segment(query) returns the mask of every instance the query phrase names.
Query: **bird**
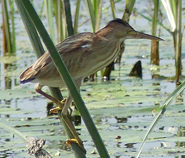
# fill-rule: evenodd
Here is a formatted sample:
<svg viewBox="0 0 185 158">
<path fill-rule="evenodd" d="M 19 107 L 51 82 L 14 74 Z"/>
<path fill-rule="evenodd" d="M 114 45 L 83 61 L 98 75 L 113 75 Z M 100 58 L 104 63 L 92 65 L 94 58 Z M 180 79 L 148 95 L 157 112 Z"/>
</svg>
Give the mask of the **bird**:
<svg viewBox="0 0 185 158">
<path fill-rule="evenodd" d="M 78 90 L 79 90 L 84 78 L 102 69 L 114 61 L 120 51 L 120 47 L 121 43 L 128 39 L 147 39 L 151 40 L 164 41 L 161 38 L 140 32 L 137 31 L 131 26 L 126 22 L 121 19 L 117 18 L 108 22 L 106 26 L 94 33 L 88 32 L 79 33 L 75 35 L 70 36 L 63 41 L 57 44 L 56 47 L 57 50 L 61 56 L 71 76 Z M 44 96 L 58 105 L 58 109 L 62 111 L 62 115 L 65 121 L 68 126 L 74 137 L 73 141 L 77 143 L 85 151 L 82 140 L 79 137 L 74 127 L 67 118 L 69 108 L 72 101 L 72 97 L 69 92 L 67 99 L 62 101 L 62 102 L 41 90 L 45 86 L 54 87 L 58 87 L 62 88 L 65 87 L 65 83 L 61 78 L 49 54 L 49 52 L 45 52 L 39 59 L 24 71 L 20 74 L 20 83 L 22 84 L 30 82 L 37 83 L 35 87 L 36 92 Z"/>
</svg>

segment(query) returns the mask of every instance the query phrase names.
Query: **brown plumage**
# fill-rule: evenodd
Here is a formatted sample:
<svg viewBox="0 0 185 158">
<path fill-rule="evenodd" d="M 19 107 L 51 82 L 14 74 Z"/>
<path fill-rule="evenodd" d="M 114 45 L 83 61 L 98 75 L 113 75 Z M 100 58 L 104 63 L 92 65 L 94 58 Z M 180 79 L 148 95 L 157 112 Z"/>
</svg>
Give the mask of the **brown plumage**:
<svg viewBox="0 0 185 158">
<path fill-rule="evenodd" d="M 78 89 L 80 88 L 81 83 L 84 78 L 100 70 L 108 65 L 113 62 L 117 55 L 120 49 L 120 44 L 126 39 L 139 39 L 162 40 L 160 38 L 146 34 L 135 31 L 129 24 L 125 22 L 120 19 L 116 19 L 111 21 L 102 29 L 95 33 L 90 33 L 88 32 L 75 35 L 69 37 L 60 43 L 56 45 L 56 47 L 61 56 L 73 79 Z M 47 94 L 42 91 L 42 87 L 46 85 L 52 87 L 64 87 L 65 85 L 53 63 L 48 52 L 43 55 L 33 64 L 20 75 L 20 83 L 33 82 L 38 83 L 36 86 L 36 91 L 59 105 L 59 107 L 62 107 L 61 103 L 54 98 Z M 62 111 L 64 118 L 67 114 L 67 110 L 71 104 L 72 98 L 70 94 L 69 95 Z M 75 130 L 69 122 L 70 121 L 66 120 L 66 124 L 67 123 L 79 145 L 83 148 L 82 142 L 74 130 Z"/>
</svg>

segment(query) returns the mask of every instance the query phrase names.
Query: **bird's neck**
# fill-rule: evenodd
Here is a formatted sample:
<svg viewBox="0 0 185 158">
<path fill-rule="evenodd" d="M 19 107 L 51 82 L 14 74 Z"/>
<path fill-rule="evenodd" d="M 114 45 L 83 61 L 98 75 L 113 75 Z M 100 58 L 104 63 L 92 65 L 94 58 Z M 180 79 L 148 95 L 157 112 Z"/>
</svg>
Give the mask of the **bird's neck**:
<svg viewBox="0 0 185 158">
<path fill-rule="evenodd" d="M 113 31 L 114 30 L 110 27 L 105 27 L 99 30 L 99 31 L 95 33 L 98 37 L 103 37 L 108 39 L 114 36 Z"/>
</svg>

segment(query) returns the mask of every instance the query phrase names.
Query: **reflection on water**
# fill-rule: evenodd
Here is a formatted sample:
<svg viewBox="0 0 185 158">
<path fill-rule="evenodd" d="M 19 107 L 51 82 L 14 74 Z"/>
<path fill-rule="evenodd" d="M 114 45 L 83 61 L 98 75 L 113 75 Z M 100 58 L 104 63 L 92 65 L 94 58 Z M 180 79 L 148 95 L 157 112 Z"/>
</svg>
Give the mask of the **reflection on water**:
<svg viewBox="0 0 185 158">
<path fill-rule="evenodd" d="M 11 71 L 11 64 L 7 64 L 1 63 L 1 72 L 0 70 L 1 74 L 1 89 L 11 89 L 12 86 L 16 86 L 14 85 L 11 84 L 15 82 L 12 82 L 12 76 L 8 76 L 6 72 Z"/>
<path fill-rule="evenodd" d="M 134 144 L 137 144 L 135 143 L 128 143 L 124 145 L 127 147 L 125 148 L 134 148 Z"/>
<path fill-rule="evenodd" d="M 127 118 L 125 117 L 121 118 L 115 117 L 117 119 L 117 123 L 126 123 L 127 122 Z"/>
<path fill-rule="evenodd" d="M 185 127 L 180 127 L 178 128 L 177 137 L 185 137 Z M 176 142 L 176 146 L 179 147 L 185 147 L 185 142 Z"/>
<path fill-rule="evenodd" d="M 185 127 L 179 127 L 178 129 L 177 136 L 180 137 L 185 137 Z"/>
</svg>

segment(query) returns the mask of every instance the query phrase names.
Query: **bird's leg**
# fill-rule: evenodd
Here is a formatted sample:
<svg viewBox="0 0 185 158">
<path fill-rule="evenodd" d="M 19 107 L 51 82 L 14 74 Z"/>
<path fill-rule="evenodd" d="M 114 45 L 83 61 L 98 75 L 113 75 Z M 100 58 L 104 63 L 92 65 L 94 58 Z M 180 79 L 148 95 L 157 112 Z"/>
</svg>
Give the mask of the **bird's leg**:
<svg viewBox="0 0 185 158">
<path fill-rule="evenodd" d="M 42 91 L 42 87 L 44 86 L 42 86 L 38 83 L 35 87 L 36 92 L 42 95 L 52 101 L 59 106 L 60 109 L 62 110 L 64 106 L 65 102 L 65 100 L 61 100 L 63 101 L 61 102 L 50 95 Z"/>
<path fill-rule="evenodd" d="M 69 95 L 67 99 L 62 101 L 63 102 L 61 102 L 50 95 L 42 91 L 42 86 L 39 84 L 38 83 L 35 87 L 36 92 L 37 92 L 42 95 L 44 96 L 58 105 L 59 107 L 57 109 L 57 113 L 60 110 L 62 110 L 62 116 L 64 120 L 74 137 L 74 139 L 71 139 L 67 140 L 67 144 L 69 144 L 73 142 L 78 144 L 81 148 L 83 150 L 86 152 L 85 148 L 84 148 L 82 140 L 79 138 L 78 133 L 77 133 L 75 128 L 74 127 L 74 126 L 70 120 L 68 116 L 68 110 L 70 107 L 71 101 L 72 103 L 72 98 L 70 94 Z M 77 84 L 76 83 L 78 90 L 81 84 Z"/>
<path fill-rule="evenodd" d="M 85 147 L 84 149 L 83 143 L 79 136 L 78 135 L 74 126 L 67 115 L 68 109 L 72 101 L 72 98 L 70 94 L 69 95 L 65 103 L 64 107 L 62 111 L 62 116 L 65 122 L 70 130 L 74 137 L 74 139 L 69 139 L 67 140 L 67 144 L 71 144 L 73 141 L 73 143 L 77 143 L 84 152 L 86 152 Z"/>
<path fill-rule="evenodd" d="M 69 139 L 67 140 L 67 144 L 69 144 L 73 142 L 78 144 L 83 151 L 86 152 L 86 151 L 83 145 L 83 142 L 78 135 L 78 133 L 77 133 L 75 128 L 71 121 L 67 115 L 68 114 L 68 110 L 70 107 L 71 102 L 72 104 L 72 97 L 69 91 L 69 94 L 67 98 L 64 106 L 62 111 L 62 115 L 65 122 L 70 130 L 74 137 L 74 139 Z M 75 79 L 75 83 L 78 90 L 79 90 L 81 85 L 82 79 L 80 78 L 76 80 Z"/>
</svg>

